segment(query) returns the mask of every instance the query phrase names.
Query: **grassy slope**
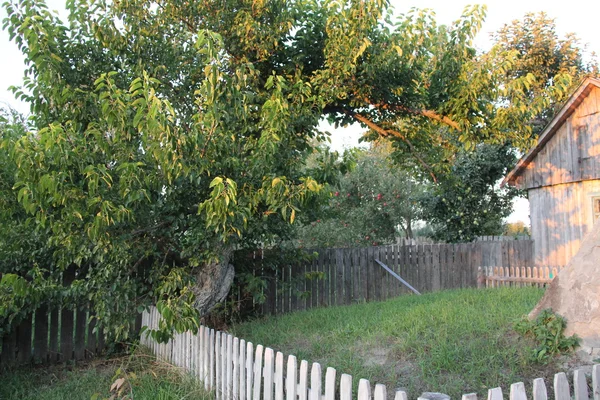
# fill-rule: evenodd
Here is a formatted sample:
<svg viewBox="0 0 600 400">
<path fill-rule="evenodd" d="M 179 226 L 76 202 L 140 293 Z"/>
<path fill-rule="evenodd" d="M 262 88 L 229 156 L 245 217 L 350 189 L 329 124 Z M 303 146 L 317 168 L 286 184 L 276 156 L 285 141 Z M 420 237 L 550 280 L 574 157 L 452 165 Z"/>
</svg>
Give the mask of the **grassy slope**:
<svg viewBox="0 0 600 400">
<path fill-rule="evenodd" d="M 442 391 L 457 399 L 464 393 L 477 392 L 481 395 L 486 394 L 486 389 L 500 385 L 507 389 L 510 383 L 541 376 L 546 372 L 528 360 L 532 345 L 512 332 L 513 323 L 530 311 L 543 294 L 542 290 L 536 288 L 505 289 L 465 290 L 439 292 L 418 296 L 404 296 L 384 302 L 318 309 L 259 320 L 235 326 L 232 330 L 240 337 L 310 361 L 336 368 L 338 373 L 350 373 L 357 384 L 359 378 L 367 378 L 373 383 L 386 383 L 389 389 L 402 388 L 409 391 L 409 397 L 415 397 L 423 391 Z"/>
<path fill-rule="evenodd" d="M 124 385 L 125 391 L 117 398 L 134 398 L 138 400 L 178 400 L 183 398 L 207 400 L 214 398 L 205 393 L 202 387 L 180 371 L 174 367 L 164 363 L 156 362 L 154 358 L 147 353 L 138 350 L 133 356 L 104 361 L 95 361 L 87 365 L 70 368 L 63 366 L 41 368 L 26 368 L 0 374 L 0 400 L 89 400 L 95 395 L 100 399 L 107 399 L 111 394 L 108 390 L 117 377 L 128 377 Z"/>
</svg>

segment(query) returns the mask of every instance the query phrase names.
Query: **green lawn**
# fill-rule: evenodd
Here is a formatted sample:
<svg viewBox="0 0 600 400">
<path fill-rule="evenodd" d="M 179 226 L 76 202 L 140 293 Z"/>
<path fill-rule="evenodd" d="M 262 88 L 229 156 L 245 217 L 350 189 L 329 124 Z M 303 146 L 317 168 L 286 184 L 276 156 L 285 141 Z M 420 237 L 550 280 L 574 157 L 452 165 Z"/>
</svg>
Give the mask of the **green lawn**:
<svg viewBox="0 0 600 400">
<path fill-rule="evenodd" d="M 208 400 L 214 397 L 205 393 L 203 388 L 173 366 L 157 361 L 149 353 L 138 350 L 134 355 L 110 360 L 96 360 L 88 364 L 75 367 L 56 366 L 52 367 L 24 368 L 0 374 L 0 400 L 74 400 L 107 399 L 111 396 L 110 386 L 116 379 L 124 377 L 123 390 L 117 399 L 154 400 L 167 400 L 194 399 Z"/>
<path fill-rule="evenodd" d="M 506 391 L 512 383 L 520 381 L 529 382 L 536 377 L 551 377 L 558 367 L 554 365 L 542 366 L 533 364 L 529 357 L 533 344 L 515 334 L 512 328 L 514 323 L 528 313 L 542 296 L 543 290 L 535 288 L 503 288 L 483 290 L 474 289 L 447 291 L 416 296 L 404 296 L 383 302 L 317 309 L 253 321 L 232 327 L 233 332 L 240 337 L 313 362 L 336 368 L 338 372 L 352 374 L 355 386 L 360 378 L 370 379 L 371 383 L 386 383 L 389 390 L 400 388 L 407 390 L 410 398 L 414 398 L 424 391 L 442 391 L 457 399 L 464 393 L 475 392 L 486 396 L 486 389 L 501 385 Z"/>
</svg>

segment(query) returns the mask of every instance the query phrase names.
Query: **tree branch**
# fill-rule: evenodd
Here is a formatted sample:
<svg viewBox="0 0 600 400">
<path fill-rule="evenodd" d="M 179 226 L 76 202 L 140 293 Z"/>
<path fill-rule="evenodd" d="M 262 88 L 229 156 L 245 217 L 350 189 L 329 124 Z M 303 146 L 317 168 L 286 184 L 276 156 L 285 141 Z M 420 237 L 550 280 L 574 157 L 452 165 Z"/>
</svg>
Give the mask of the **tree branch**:
<svg viewBox="0 0 600 400">
<path fill-rule="evenodd" d="M 416 150 L 414 146 L 411 142 L 406 136 L 395 130 L 389 129 L 385 129 L 376 124 L 364 116 L 347 110 L 343 111 L 354 118 L 358 121 L 365 124 L 371 129 L 375 131 L 384 137 L 390 136 L 390 134 L 399 138 L 404 141 L 408 145 L 410 150 L 413 155 L 429 173 L 435 183 L 438 182 L 436 177 L 431 166 L 426 163 L 419 155 Z"/>
</svg>

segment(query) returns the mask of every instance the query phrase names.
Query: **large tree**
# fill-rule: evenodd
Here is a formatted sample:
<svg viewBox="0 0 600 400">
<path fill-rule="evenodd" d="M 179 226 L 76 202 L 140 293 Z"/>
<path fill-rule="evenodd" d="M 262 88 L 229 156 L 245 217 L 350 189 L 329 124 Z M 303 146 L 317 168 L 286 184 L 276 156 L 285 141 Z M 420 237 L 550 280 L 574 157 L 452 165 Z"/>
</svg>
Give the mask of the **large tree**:
<svg viewBox="0 0 600 400">
<path fill-rule="evenodd" d="M 494 80 L 488 76 L 490 70 L 473 63 L 476 53 L 470 44 L 483 19 L 484 7 L 469 7 L 453 26 L 437 26 L 431 13 L 416 11 L 391 22 L 387 2 L 380 0 L 319 1 L 256 1 L 244 0 L 206 1 L 126 0 L 112 2 L 101 0 L 67 2 L 69 17 L 65 23 L 49 11 L 42 0 L 7 1 L 5 27 L 25 56 L 27 67 L 24 85 L 15 92 L 31 104 L 31 131 L 20 139 L 3 142 L 15 166 L 15 195 L 30 227 L 46 239 L 43 248 L 51 252 L 51 259 L 40 268 L 5 269 L 0 289 L 4 307 L 0 309 L 4 322 L 17 316 L 11 310 L 27 311 L 44 300 L 38 288 L 56 288 L 60 296 L 44 289 L 45 297 L 60 298 L 66 307 L 91 302 L 98 322 L 119 337 L 130 331 L 127 322 L 140 306 L 156 303 L 165 319 L 163 330 L 188 328 L 226 294 L 235 273 L 228 260 L 233 248 L 243 242 L 263 240 L 278 215 L 293 222 L 304 201 L 320 187 L 300 169 L 311 142 L 322 134 L 316 128 L 323 115 L 340 124 L 358 120 L 382 136 L 403 136 L 394 125 L 401 117 L 442 126 L 455 141 L 478 142 L 499 129 L 506 138 L 520 137 L 520 122 L 481 102 L 481 95 L 495 95 Z M 74 282 L 65 288 L 60 283 L 61 271 L 72 271 Z M 515 79 L 514 91 L 527 84 L 529 77 Z M 10 246 L 22 240 L 17 236 L 0 245 Z"/>
</svg>

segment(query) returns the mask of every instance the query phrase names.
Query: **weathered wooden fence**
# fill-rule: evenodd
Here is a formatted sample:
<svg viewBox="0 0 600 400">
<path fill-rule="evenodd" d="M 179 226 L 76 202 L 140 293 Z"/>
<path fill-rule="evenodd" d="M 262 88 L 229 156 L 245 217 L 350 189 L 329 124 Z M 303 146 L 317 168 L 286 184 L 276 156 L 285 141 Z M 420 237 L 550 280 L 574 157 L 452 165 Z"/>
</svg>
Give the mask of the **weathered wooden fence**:
<svg viewBox="0 0 600 400">
<path fill-rule="evenodd" d="M 87 308 L 75 311 L 66 309 L 50 309 L 42 307 L 27 317 L 11 332 L 0 339 L 0 369 L 18 365 L 32 364 L 49 364 L 74 360 L 82 360 L 92 358 L 104 349 L 104 335 L 94 332 L 95 321 L 91 319 Z"/>
<path fill-rule="evenodd" d="M 516 267 L 481 267 L 481 273 L 486 287 L 515 286 L 530 286 L 534 285 L 540 287 L 544 286 L 552 282 L 552 281 L 564 267 L 556 267 L 552 268 L 548 267 Z"/>
<path fill-rule="evenodd" d="M 532 266 L 533 242 L 524 240 L 495 242 L 487 241 L 459 244 L 431 244 L 408 246 L 397 245 L 363 248 L 316 249 L 311 251 L 318 255 L 312 263 L 302 263 L 287 265 L 272 271 L 262 271 L 268 282 L 264 293 L 266 300 L 262 307 L 263 314 L 277 314 L 325 306 L 351 304 L 355 302 L 383 300 L 411 292 L 375 262 L 379 259 L 421 293 L 449 289 L 477 287 L 478 268 L 490 266 L 513 268 Z"/>
<path fill-rule="evenodd" d="M 397 400 L 407 400 L 408 396 L 404 391 L 388 392 L 386 385 L 378 384 L 373 387 L 368 380 L 360 378 L 357 391 L 353 391 L 353 377 L 342 373 L 338 380 L 336 369 L 323 367 L 318 363 L 312 363 L 309 374 L 309 363 L 304 360 L 299 362 L 295 356 L 289 355 L 286 362 L 284 355 L 261 345 L 256 345 L 228 334 L 201 326 L 196 334 L 189 332 L 178 334 L 166 344 L 160 344 L 142 334 L 142 343 L 150 348 L 157 357 L 184 369 L 202 382 L 206 390 L 214 391 L 217 400 L 350 400 L 354 398 L 360 400 L 386 400 L 390 398 Z M 516 383 L 510 386 L 510 400 L 548 400 L 548 393 L 543 378 L 534 379 L 532 390 L 528 398 L 524 383 Z M 571 391 L 566 375 L 558 372 L 553 379 L 554 400 L 571 400 Z M 576 400 L 590 400 L 586 375 L 581 371 L 575 371 L 573 379 L 573 392 Z M 595 365 L 592 372 L 591 387 L 594 400 L 600 400 L 600 365 Z M 160 316 L 154 307 L 143 314 L 142 324 L 156 330 Z M 489 390 L 481 396 L 491 400 L 501 400 L 505 397 L 500 387 Z M 462 400 L 477 400 L 477 393 L 462 395 Z M 323 384 L 323 369 L 325 369 L 325 379 Z"/>
</svg>

